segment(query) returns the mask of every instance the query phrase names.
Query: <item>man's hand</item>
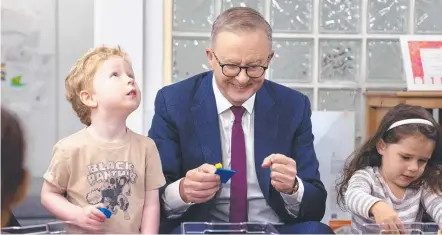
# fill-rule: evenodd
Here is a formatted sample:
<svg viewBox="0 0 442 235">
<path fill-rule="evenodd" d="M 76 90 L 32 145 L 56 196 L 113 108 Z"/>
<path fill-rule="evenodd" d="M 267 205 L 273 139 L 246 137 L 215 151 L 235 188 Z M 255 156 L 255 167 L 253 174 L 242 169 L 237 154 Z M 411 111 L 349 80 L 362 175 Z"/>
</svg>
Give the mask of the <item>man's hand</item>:
<svg viewBox="0 0 442 235">
<path fill-rule="evenodd" d="M 271 172 L 271 183 L 276 190 L 282 193 L 289 194 L 294 194 L 294 185 L 296 178 L 297 173 L 295 160 L 287 157 L 281 154 L 272 154 L 264 159 L 262 166 L 264 168 L 269 168 L 270 166 Z"/>
<path fill-rule="evenodd" d="M 208 201 L 214 197 L 220 187 L 220 177 L 213 173 L 217 170 L 214 165 L 204 164 L 199 167 L 191 170 L 187 172 L 186 176 L 181 180 L 180 185 L 180 195 L 183 201 L 187 203 L 191 202 L 194 203 L 203 203 Z"/>
</svg>

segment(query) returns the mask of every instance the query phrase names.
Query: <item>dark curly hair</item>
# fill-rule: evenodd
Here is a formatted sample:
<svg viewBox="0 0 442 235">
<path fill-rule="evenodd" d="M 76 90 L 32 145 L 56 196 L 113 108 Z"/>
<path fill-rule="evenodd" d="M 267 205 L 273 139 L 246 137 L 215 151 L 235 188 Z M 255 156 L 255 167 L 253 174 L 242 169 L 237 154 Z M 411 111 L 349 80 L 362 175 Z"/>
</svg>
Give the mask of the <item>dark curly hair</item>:
<svg viewBox="0 0 442 235">
<path fill-rule="evenodd" d="M 2 107 L 1 110 L 1 204 L 2 216 L 9 211 L 12 205 L 22 200 L 25 195 L 27 184 L 26 186 L 27 176 L 27 170 L 24 165 L 25 157 L 25 141 L 21 125 L 17 117 L 7 110 Z M 2 217 L 2 226 L 4 222 Z"/>
<path fill-rule="evenodd" d="M 358 149 L 351 154 L 347 160 L 341 175 L 338 179 L 336 187 L 337 193 L 337 202 L 340 207 L 345 210 L 345 206 L 344 195 L 347 189 L 349 181 L 355 172 L 366 167 L 377 167 L 381 166 L 381 157 L 377 150 L 377 144 L 380 140 L 388 144 L 399 142 L 403 138 L 417 134 L 421 134 L 431 140 L 435 141 L 435 147 L 430 160 L 429 160 L 421 177 L 409 186 L 415 188 L 422 186 L 424 183 L 428 186 L 436 193 L 440 194 L 442 187 L 442 178 L 441 171 L 442 157 L 441 153 L 442 149 L 442 142 L 441 138 L 442 134 L 440 125 L 436 122 L 431 114 L 423 107 L 404 104 L 399 104 L 387 112 L 383 118 L 375 134 Z M 424 119 L 430 121 L 434 126 L 413 123 L 399 126 L 392 129 L 388 130 L 391 125 L 396 122 L 405 119 Z"/>
</svg>

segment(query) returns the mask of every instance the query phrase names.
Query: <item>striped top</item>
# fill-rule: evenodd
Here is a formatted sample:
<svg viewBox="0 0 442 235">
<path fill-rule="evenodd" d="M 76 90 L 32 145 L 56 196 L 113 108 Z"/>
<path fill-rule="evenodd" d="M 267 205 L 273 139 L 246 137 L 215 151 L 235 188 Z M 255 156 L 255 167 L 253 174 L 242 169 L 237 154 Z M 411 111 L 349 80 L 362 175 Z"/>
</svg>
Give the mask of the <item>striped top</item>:
<svg viewBox="0 0 442 235">
<path fill-rule="evenodd" d="M 380 232 L 369 228 L 364 228 L 363 224 L 371 224 L 375 223 L 374 218 L 369 216 L 369 209 L 377 202 L 381 200 L 392 206 L 399 216 L 403 223 L 421 222 L 424 209 L 436 223 L 442 225 L 442 197 L 434 193 L 429 189 L 422 187 L 419 189 L 406 189 L 403 199 L 399 199 L 394 196 L 380 174 L 378 167 L 367 167 L 367 168 L 356 171 L 349 181 L 348 187 L 344 197 L 346 207 L 352 213 L 352 233 L 357 234 L 372 234 Z"/>
</svg>

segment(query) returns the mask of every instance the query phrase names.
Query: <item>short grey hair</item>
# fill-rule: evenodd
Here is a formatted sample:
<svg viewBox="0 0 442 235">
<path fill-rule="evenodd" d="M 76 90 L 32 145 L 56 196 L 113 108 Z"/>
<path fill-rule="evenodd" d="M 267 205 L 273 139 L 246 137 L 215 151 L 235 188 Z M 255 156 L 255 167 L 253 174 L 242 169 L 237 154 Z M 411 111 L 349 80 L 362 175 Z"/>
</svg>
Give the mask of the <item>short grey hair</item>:
<svg viewBox="0 0 442 235">
<path fill-rule="evenodd" d="M 218 34 L 224 31 L 230 32 L 243 31 L 253 31 L 257 29 L 261 29 L 264 30 L 268 38 L 270 44 L 270 48 L 272 48 L 272 29 L 269 23 L 265 19 L 259 12 L 252 8 L 246 7 L 234 7 L 228 9 L 220 14 L 216 19 L 212 26 L 211 36 L 212 46 L 215 44 L 216 38 Z"/>
</svg>

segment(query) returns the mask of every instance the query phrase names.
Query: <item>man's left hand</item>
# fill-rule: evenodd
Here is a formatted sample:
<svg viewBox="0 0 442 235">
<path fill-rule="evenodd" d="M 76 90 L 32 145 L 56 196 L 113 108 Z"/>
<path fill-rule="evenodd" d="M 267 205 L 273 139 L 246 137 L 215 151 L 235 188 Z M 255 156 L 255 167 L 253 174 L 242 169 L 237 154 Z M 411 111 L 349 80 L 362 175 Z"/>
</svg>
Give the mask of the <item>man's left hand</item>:
<svg viewBox="0 0 442 235">
<path fill-rule="evenodd" d="M 272 154 L 264 159 L 262 166 L 264 168 L 270 167 L 271 171 L 271 183 L 276 190 L 282 193 L 291 194 L 295 193 L 294 190 L 294 185 L 296 178 L 297 173 L 296 166 L 296 161 L 291 158 L 285 156 L 281 154 Z"/>
</svg>

